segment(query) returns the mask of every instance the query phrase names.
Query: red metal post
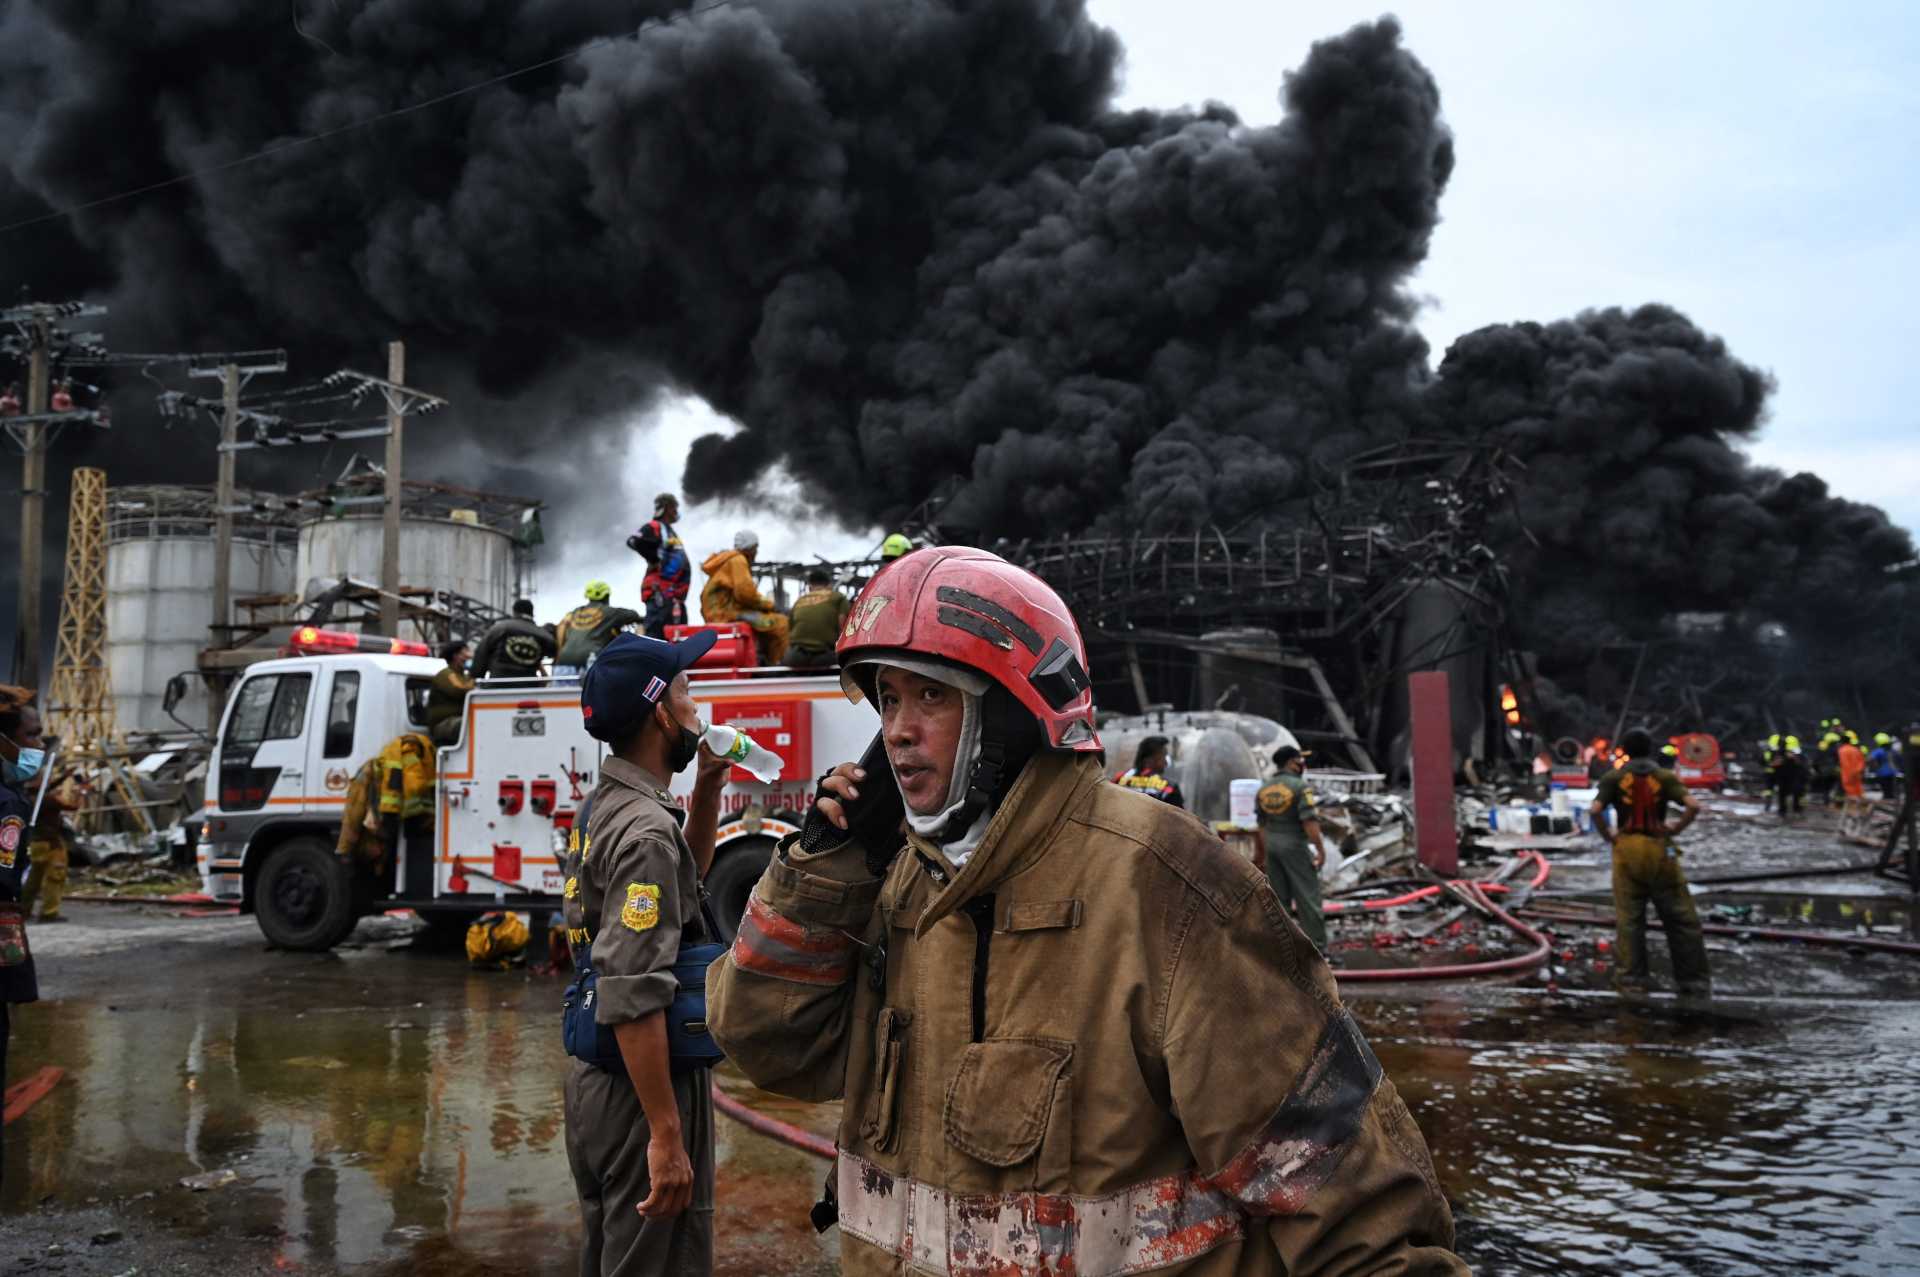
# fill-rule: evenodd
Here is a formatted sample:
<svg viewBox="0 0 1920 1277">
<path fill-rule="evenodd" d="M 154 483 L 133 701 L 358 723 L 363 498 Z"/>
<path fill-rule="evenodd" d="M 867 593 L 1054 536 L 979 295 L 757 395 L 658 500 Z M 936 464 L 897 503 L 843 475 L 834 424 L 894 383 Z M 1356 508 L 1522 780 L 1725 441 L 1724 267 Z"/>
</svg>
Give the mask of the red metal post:
<svg viewBox="0 0 1920 1277">
<path fill-rule="evenodd" d="M 1410 674 L 1409 695 L 1416 848 L 1419 861 L 1434 872 L 1450 878 L 1458 873 L 1458 850 L 1454 793 L 1449 677 L 1443 670 Z"/>
</svg>

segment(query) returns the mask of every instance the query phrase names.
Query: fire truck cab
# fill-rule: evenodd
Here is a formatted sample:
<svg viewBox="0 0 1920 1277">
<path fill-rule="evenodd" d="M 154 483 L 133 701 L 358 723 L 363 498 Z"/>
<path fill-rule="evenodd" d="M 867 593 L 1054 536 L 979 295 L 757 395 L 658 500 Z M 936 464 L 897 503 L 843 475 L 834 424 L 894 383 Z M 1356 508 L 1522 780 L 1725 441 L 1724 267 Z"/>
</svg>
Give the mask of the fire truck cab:
<svg viewBox="0 0 1920 1277">
<path fill-rule="evenodd" d="M 338 651 L 308 650 L 250 666 L 228 699 L 208 778 L 198 864 L 206 894 L 255 914 L 268 939 L 282 948 L 322 951 L 340 942 L 365 914 L 406 906 L 437 927 L 460 927 L 489 909 L 548 911 L 561 907 L 561 854 L 582 802 L 594 787 L 605 747 L 584 732 L 576 686 L 547 679 L 484 681 L 469 695 L 457 743 L 439 748 L 431 830 L 406 834 L 379 877 L 335 852 L 350 782 L 359 769 L 398 734 L 425 731 L 427 687 L 443 664 L 416 651 L 357 650 L 364 641 L 344 634 Z M 779 837 L 798 829 L 821 771 L 861 755 L 878 725 L 870 710 L 847 703 L 836 675 L 750 667 L 689 670 L 703 718 L 739 728 L 780 756 L 785 767 L 776 781 L 763 785 L 736 768 L 724 790 L 715 857 L 705 882 L 722 925 L 730 934 Z M 683 804 L 692 785 L 691 767 L 670 785 Z"/>
</svg>

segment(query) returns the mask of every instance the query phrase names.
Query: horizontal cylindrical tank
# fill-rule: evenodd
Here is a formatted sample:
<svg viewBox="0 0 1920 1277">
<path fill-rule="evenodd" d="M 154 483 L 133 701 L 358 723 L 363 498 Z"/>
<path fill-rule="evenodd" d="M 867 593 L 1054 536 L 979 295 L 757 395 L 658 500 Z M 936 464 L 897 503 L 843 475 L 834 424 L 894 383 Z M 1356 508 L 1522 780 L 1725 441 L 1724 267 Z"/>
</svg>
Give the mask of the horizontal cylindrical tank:
<svg viewBox="0 0 1920 1277">
<path fill-rule="evenodd" d="M 402 587 L 449 591 L 478 600 L 504 613 L 512 605 L 514 584 L 514 544 L 507 534 L 475 522 L 410 517 L 401 521 L 399 574 Z M 346 576 L 372 585 L 380 582 L 384 524 L 379 514 L 324 518 L 303 523 L 299 529 L 295 576 L 303 591 L 316 582 L 326 587 Z"/>
<path fill-rule="evenodd" d="M 1109 776 L 1131 768 L 1140 743 L 1151 736 L 1165 736 L 1170 742 L 1169 778 L 1181 787 L 1188 809 L 1205 821 L 1226 821 L 1230 815 L 1230 782 L 1236 779 L 1262 779 L 1271 775 L 1270 755 L 1282 745 L 1298 745 L 1291 733 L 1272 720 L 1257 715 L 1220 711 L 1192 711 L 1136 715 L 1106 719 L 1099 729 L 1107 755 Z"/>
<path fill-rule="evenodd" d="M 200 651 L 210 646 L 216 549 L 212 535 L 177 523 L 147 533 L 135 525 L 115 525 L 107 552 L 107 650 L 118 725 L 124 731 L 180 729 L 161 707 L 166 684 L 176 674 L 188 673 L 187 694 L 174 713 L 188 724 L 203 725 L 209 716 L 202 682 L 194 675 Z M 235 538 L 230 551 L 232 597 L 290 592 L 294 581 L 294 550 L 291 535 L 262 533 L 258 538 Z"/>
</svg>

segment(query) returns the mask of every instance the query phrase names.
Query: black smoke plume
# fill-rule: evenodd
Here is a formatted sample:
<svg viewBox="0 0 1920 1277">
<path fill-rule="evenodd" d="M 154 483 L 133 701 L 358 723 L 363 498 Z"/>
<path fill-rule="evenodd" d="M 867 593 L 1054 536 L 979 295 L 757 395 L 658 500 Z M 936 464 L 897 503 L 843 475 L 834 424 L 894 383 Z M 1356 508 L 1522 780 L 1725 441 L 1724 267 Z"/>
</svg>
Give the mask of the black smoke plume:
<svg viewBox="0 0 1920 1277">
<path fill-rule="evenodd" d="M 0 224 L 197 173 L 193 178 L 0 235 L 0 287 L 108 301 L 119 348 L 288 346 L 304 373 L 371 359 L 381 340 L 408 339 L 412 380 L 458 401 L 454 425 L 409 444 L 451 478 L 516 485 L 557 501 L 561 536 L 619 538 L 637 514 L 603 479 L 636 409 L 667 388 L 697 392 L 744 429 L 697 443 L 683 477 L 691 498 L 749 494 L 780 464 L 799 476 L 821 514 L 855 527 L 890 524 L 938 492 L 945 522 L 987 536 L 1257 524 L 1288 516 L 1313 475 L 1370 446 L 1416 433 L 1487 439 L 1527 462 L 1522 497 L 1496 533 L 1511 564 L 1523 635 L 1565 671 L 1687 609 L 1783 623 L 1800 639 L 1842 626 L 1856 634 L 1900 615 L 1910 540 L 1875 510 L 1831 498 L 1817 479 L 1752 469 L 1737 450 L 1763 422 L 1768 381 L 1683 317 L 1658 305 L 1470 333 L 1433 369 L 1405 283 L 1424 258 L 1455 156 L 1436 85 L 1388 18 L 1319 43 L 1283 82 L 1281 122 L 1250 129 L 1227 108 L 1120 112 L 1112 106 L 1121 46 L 1073 0 L 743 0 L 685 10 L 664 0 L 298 0 L 289 8 L 247 0 L 7 0 L 0 4 Z M 122 381 L 109 467 L 115 481 L 205 480 L 212 456 L 156 427 L 145 387 Z M 346 127 L 487 81 L 487 86 L 359 128 Z M 1809 663 L 1856 658 L 1831 645 L 1802 654 Z M 58 462 L 105 457 L 76 444 Z"/>
</svg>

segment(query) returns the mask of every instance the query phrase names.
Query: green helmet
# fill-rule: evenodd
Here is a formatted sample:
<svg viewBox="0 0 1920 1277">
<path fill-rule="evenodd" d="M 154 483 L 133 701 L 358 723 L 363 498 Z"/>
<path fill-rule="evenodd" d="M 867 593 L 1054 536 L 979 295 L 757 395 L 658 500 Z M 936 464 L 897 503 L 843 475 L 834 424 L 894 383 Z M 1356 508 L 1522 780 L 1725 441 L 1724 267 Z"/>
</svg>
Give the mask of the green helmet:
<svg viewBox="0 0 1920 1277">
<path fill-rule="evenodd" d="M 886 537 L 881 546 L 880 556 L 883 560 L 890 561 L 898 558 L 912 551 L 913 546 L 909 538 L 902 534 L 895 533 Z"/>
<path fill-rule="evenodd" d="M 1883 731 L 1875 734 L 1874 739 L 1875 744 L 1882 747 L 1889 746 L 1893 743 L 1893 737 L 1888 733 Z"/>
<path fill-rule="evenodd" d="M 585 597 L 589 602 L 600 603 L 608 601 L 611 596 L 611 586 L 603 580 L 594 580 L 587 583 L 584 592 Z"/>
<path fill-rule="evenodd" d="M 1788 735 L 1785 739 L 1785 748 L 1791 752 L 1800 752 L 1802 747 L 1800 739 L 1794 735 Z"/>
</svg>

